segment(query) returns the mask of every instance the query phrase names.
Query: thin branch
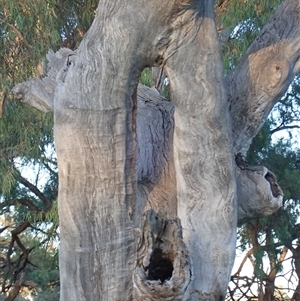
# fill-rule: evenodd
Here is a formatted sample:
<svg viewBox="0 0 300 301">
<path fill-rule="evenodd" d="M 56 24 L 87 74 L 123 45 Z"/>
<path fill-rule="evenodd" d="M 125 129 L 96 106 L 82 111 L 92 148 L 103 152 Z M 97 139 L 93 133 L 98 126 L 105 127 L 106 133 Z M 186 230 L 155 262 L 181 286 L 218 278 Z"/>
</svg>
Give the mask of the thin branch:
<svg viewBox="0 0 300 301">
<path fill-rule="evenodd" d="M 21 33 L 16 27 L 9 23 L 6 23 L 10 29 L 11 28 L 14 31 L 23 43 L 28 49 L 32 49 L 32 47 L 27 41 Z"/>
<path fill-rule="evenodd" d="M 7 269 L 5 273 L 4 274 L 2 281 L 2 291 L 3 293 L 6 292 L 7 286 L 6 288 L 6 283 L 9 273 L 11 270 L 11 262 L 10 257 L 12 253 L 13 250 L 14 240 L 12 239 L 9 245 L 9 247 L 6 256 L 7 265 Z M 8 287 L 9 288 L 11 285 L 8 286 Z"/>
<path fill-rule="evenodd" d="M 19 278 L 16 283 L 15 283 L 13 287 L 9 292 L 8 296 L 3 300 L 5 301 L 12 301 L 18 296 L 19 292 L 21 289 L 24 277 L 24 273 L 21 273 L 20 277 Z"/>
<path fill-rule="evenodd" d="M 10 227 L 8 226 L 6 226 L 0 229 L 0 233 L 1 233 L 7 229 L 8 228 Z"/>
<path fill-rule="evenodd" d="M 300 129 L 300 126 L 296 125 L 292 125 L 290 126 L 279 126 L 276 128 L 270 131 L 271 134 L 275 134 L 273 133 L 278 132 L 282 130 L 295 129 Z"/>
<path fill-rule="evenodd" d="M 25 221 L 23 222 L 16 228 L 12 231 L 11 230 L 12 236 L 15 236 L 19 234 L 24 231 L 24 230 L 30 226 L 30 222 L 29 221 Z"/>
<path fill-rule="evenodd" d="M 50 160 L 46 159 L 48 160 L 42 160 L 43 163 L 45 167 L 52 175 L 57 176 L 57 172 L 52 169 L 48 163 L 49 163 L 53 164 L 57 166 L 57 162 L 53 161 L 54 160 Z M 49 162 L 46 162 L 47 161 Z"/>
<path fill-rule="evenodd" d="M 248 249 L 248 251 L 244 257 L 236 273 L 233 274 L 232 277 L 237 277 L 240 273 L 245 263 L 250 256 L 251 255 L 253 254 L 254 250 L 252 247 L 249 251 Z"/>
<path fill-rule="evenodd" d="M 3 281 L 2 288 L 2 292 L 5 292 L 12 287 L 12 281 L 17 281 L 11 290 L 13 294 L 9 293 L 9 294 L 6 300 L 12 300 L 16 297 L 15 292 L 18 294 L 20 287 L 17 291 L 18 286 L 16 286 L 17 282 L 18 282 L 16 278 L 25 267 L 28 262 L 29 262 L 28 258 L 28 254 L 30 253 L 32 249 L 27 250 L 20 240 L 18 236 L 21 233 L 30 225 L 29 221 L 24 221 L 17 227 L 11 231 L 11 239 L 6 256 L 7 268 L 2 280 Z M 14 251 L 14 247 L 15 241 L 18 246 L 22 252 L 17 262 L 11 262 L 11 256 Z M 14 271 L 13 278 L 7 286 L 6 284 L 8 279 L 9 273 L 13 273 L 13 269 Z M 19 266 L 23 259 L 24 261 L 22 265 L 20 269 Z M 21 277 L 23 277 L 22 275 L 21 273 Z"/>
<path fill-rule="evenodd" d="M 52 205 L 51 201 L 34 185 L 29 182 L 28 180 L 21 176 L 20 172 L 18 175 L 18 179 L 20 182 L 21 183 L 33 192 L 43 203 L 45 207 L 45 211 L 49 211 L 51 209 Z"/>
<path fill-rule="evenodd" d="M 17 199 L 16 201 L 21 204 L 27 206 L 32 212 L 36 213 L 40 213 L 41 211 L 42 210 L 38 210 L 40 209 L 30 201 L 29 200 L 25 198 L 20 198 L 22 199 Z"/>
<path fill-rule="evenodd" d="M 6 89 L 4 88 L 5 89 L 1 92 L 0 93 L 0 118 L 2 117 L 4 109 L 5 101 L 6 93 Z"/>
</svg>

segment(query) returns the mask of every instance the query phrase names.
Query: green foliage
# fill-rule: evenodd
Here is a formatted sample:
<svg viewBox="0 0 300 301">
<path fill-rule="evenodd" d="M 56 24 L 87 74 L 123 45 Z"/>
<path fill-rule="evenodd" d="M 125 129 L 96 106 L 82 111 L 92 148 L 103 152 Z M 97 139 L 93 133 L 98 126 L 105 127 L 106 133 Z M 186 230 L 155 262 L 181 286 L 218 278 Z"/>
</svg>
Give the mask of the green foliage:
<svg viewBox="0 0 300 301">
<path fill-rule="evenodd" d="M 17 83 L 26 80 L 30 77 L 42 75 L 45 62 L 45 56 L 49 49 L 56 50 L 62 46 L 66 46 L 73 49 L 77 46 L 90 25 L 93 19 L 98 1 L 94 0 L 83 1 L 81 0 L 42 0 L 26 0 L 22 1 L 14 0 L 0 2 L 0 61 L 2 62 L 0 66 L 0 91 L 6 91 L 9 93 L 12 87 Z M 8 93 L 7 99 L 12 99 Z"/>
<path fill-rule="evenodd" d="M 280 2 L 280 0 L 232 0 L 228 1 L 221 1 L 222 3 L 216 7 L 218 29 L 220 33 L 226 29 L 229 33 L 229 37 L 222 48 L 222 52 L 224 63 L 224 67 L 227 72 L 233 68 L 255 38 L 260 30 L 265 24 Z"/>
<path fill-rule="evenodd" d="M 36 183 L 42 178 L 41 174 L 48 173 L 43 189 L 44 194 L 54 200 L 57 192 L 57 177 L 55 169 L 55 160 L 52 154 L 49 155 L 49 147 L 53 149 L 53 137 L 52 133 L 53 119 L 51 114 L 42 113 L 13 99 L 10 93 L 12 87 L 18 83 L 34 76 L 42 76 L 44 72 L 45 56 L 49 49 L 57 49 L 64 46 L 75 48 L 79 43 L 83 35 L 89 27 L 93 19 L 98 0 L 93 0 L 84 1 L 80 0 L 42 0 L 27 0 L 23 1 L 12 0 L 8 1 L 0 1 L 0 62 L 0 91 L 5 92 L 4 103 L 0 103 L 0 109 L 4 109 L 0 121 L 0 185 L 1 209 L 7 211 L 10 205 L 16 205 L 14 199 L 28 197 L 32 203 L 42 210 L 41 203 L 35 195 L 26 188 L 18 184 L 18 171 L 34 168 L 40 175 L 35 178 Z M 18 217 L 14 216 L 15 221 L 27 217 L 22 215 Z M 48 212 L 47 217 L 54 219 L 53 215 Z"/>
<path fill-rule="evenodd" d="M 273 115 L 264 125 L 259 133 L 253 141 L 247 156 L 247 161 L 252 165 L 263 165 L 276 174 L 277 180 L 284 193 L 284 206 L 271 216 L 258 219 L 249 222 L 241 227 L 238 232 L 241 250 L 245 250 L 253 248 L 254 252 L 253 256 L 255 276 L 259 279 L 260 283 L 269 277 L 273 277 L 280 273 L 283 269 L 281 254 L 284 246 L 290 247 L 293 244 L 299 245 L 299 240 L 296 240 L 295 231 L 298 229 L 296 224 L 299 216 L 300 205 L 300 149 L 289 140 L 283 139 L 272 139 L 272 135 L 282 129 L 286 129 L 286 125 L 296 120 L 293 118 L 286 118 L 284 123 L 278 124 L 278 116 L 289 109 L 291 94 L 284 98 L 277 109 L 279 113 Z M 269 266 L 267 270 L 266 266 L 267 262 Z M 266 270 L 269 271 L 267 276 Z M 296 108 L 296 104 L 292 105 Z"/>
<path fill-rule="evenodd" d="M 11 101 L 6 105 L 7 109 L 6 113 L 0 120 L 0 126 L 1 130 L 0 139 L 0 143 L 1 147 L 0 152 L 0 193 L 7 195 L 12 190 L 15 183 L 14 178 L 15 180 L 16 175 L 14 171 L 14 165 L 19 167 L 42 161 L 46 157 L 47 149 L 52 142 L 52 116 L 49 114 L 44 114 L 31 109 L 27 106 Z M 18 162 L 15 161 L 18 157 Z"/>
<path fill-rule="evenodd" d="M 32 254 L 31 253 L 32 262 L 36 267 L 29 265 L 27 271 L 27 277 L 37 284 L 39 288 L 39 291 L 44 291 L 50 288 L 51 290 L 57 287 L 59 279 L 58 260 L 57 251 L 55 248 L 54 250 L 42 248 L 36 248 Z"/>
<path fill-rule="evenodd" d="M 298 133 L 294 130 L 300 129 L 300 123 L 299 125 L 300 117 L 300 109 L 299 111 L 300 103 L 300 76 L 298 75 L 294 80 L 285 96 L 276 104 L 272 111 L 270 118 L 269 118 L 272 123 L 272 134 L 283 130 L 287 131 L 289 135 L 289 139 L 292 139 L 295 133 Z"/>
<path fill-rule="evenodd" d="M 36 228 L 28 229 L 22 232 L 19 236 L 20 241 L 23 247 L 27 249 L 28 259 L 29 264 L 25 265 L 21 264 L 17 264 L 24 255 L 23 251 L 18 245 L 13 247 L 12 253 L 10 257 L 10 265 L 13 265 L 15 271 L 23 266 L 22 272 L 24 272 L 26 282 L 29 281 L 34 284 L 29 288 L 25 289 L 24 294 L 32 293 L 30 294 L 38 295 L 42 292 L 57 293 L 59 286 L 58 255 L 57 245 L 58 247 L 57 225 L 52 227 L 44 224 L 40 229 Z M 1 233 L 0 252 L 0 257 L 4 259 L 7 255 L 10 243 L 10 239 L 9 235 Z M 2 266 L 0 270 L 0 278 L 2 283 L 8 269 L 8 268 L 2 259 Z M 44 231 L 40 232 L 42 228 Z"/>
<path fill-rule="evenodd" d="M 58 300 L 58 269 L 57 256 L 50 253 L 48 247 L 50 243 L 57 240 L 58 215 L 57 210 L 57 194 L 58 184 L 56 162 L 53 141 L 53 119 L 51 114 L 42 113 L 15 100 L 10 92 L 13 86 L 34 76 L 42 77 L 45 70 L 45 56 L 49 49 L 57 50 L 61 47 L 74 48 L 78 46 L 84 34 L 89 27 L 93 19 L 98 0 L 12 0 L 6 1 L 0 0 L 0 153 L 0 210 L 4 224 L 9 226 L 8 231 L 16 229 L 26 221 L 30 222 L 30 228 L 18 235 L 21 242 L 26 250 L 30 250 L 30 260 L 36 267 L 27 264 L 25 268 L 26 279 L 37 282 L 38 286 L 36 300 Z M 8 277 L 0 279 L 9 286 L 15 272 L 19 270 L 20 265 L 14 256 L 19 256 L 24 264 L 24 253 L 14 241 L 11 252 L 7 258 L 8 250 L 5 246 L 1 251 L 3 256 L 12 262 Z M 11 240 L 10 233 L 6 231 L 0 234 L 2 239 Z M 0 276 L 5 277 L 4 271 L 0 268 Z M 4 103 L 1 97 L 4 94 Z M 43 242 L 40 246 L 37 241 Z"/>
<path fill-rule="evenodd" d="M 142 72 L 140 78 L 140 83 L 146 86 L 151 87 L 152 83 L 152 81 L 151 68 L 145 68 Z"/>
<path fill-rule="evenodd" d="M 293 200 L 296 204 L 300 198 L 300 150 L 292 145 L 290 141 L 282 138 L 271 144 L 271 135 L 270 124 L 269 122 L 265 124 L 260 132 L 254 140 L 249 150 L 247 158 L 252 165 L 263 165 L 267 167 L 276 174 L 279 183 L 284 192 L 285 200 Z"/>
<path fill-rule="evenodd" d="M 150 87 L 152 86 L 152 77 L 151 68 L 146 67 L 142 72 L 140 77 L 139 82 L 144 85 Z M 162 89 L 160 92 L 162 96 L 169 100 L 170 98 L 171 100 L 170 89 L 170 88 L 168 84 L 164 84 L 162 87 Z"/>
</svg>

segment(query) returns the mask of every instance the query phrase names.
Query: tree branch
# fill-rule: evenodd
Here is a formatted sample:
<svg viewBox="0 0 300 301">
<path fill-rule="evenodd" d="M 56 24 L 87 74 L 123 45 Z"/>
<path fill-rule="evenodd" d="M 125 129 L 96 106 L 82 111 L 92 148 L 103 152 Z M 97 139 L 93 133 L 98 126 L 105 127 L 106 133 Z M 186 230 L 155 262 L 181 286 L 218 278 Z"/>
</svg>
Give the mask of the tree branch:
<svg viewBox="0 0 300 301">
<path fill-rule="evenodd" d="M 43 202 L 45 209 L 45 211 L 49 211 L 51 209 L 52 205 L 51 201 L 34 185 L 29 182 L 28 180 L 21 176 L 20 172 L 18 175 L 18 180 L 31 191 Z M 27 206 L 35 210 L 33 211 L 36 212 L 37 207 L 35 208 L 26 201 L 24 200 L 26 199 L 21 199 L 21 202 L 26 203 Z M 40 210 L 37 211 L 40 212 Z"/>
<path fill-rule="evenodd" d="M 30 222 L 29 221 L 25 221 L 23 222 L 17 227 L 13 230 L 11 232 L 13 236 L 15 236 L 19 234 L 24 231 L 24 230 L 30 226 Z"/>
<path fill-rule="evenodd" d="M 276 128 L 270 131 L 270 134 L 275 134 L 273 133 L 278 132 L 282 130 L 295 129 L 300 129 L 300 126 L 296 125 L 291 125 L 289 126 L 279 126 Z"/>
<path fill-rule="evenodd" d="M 20 198 L 22 199 L 17 199 L 16 201 L 21 204 L 27 206 L 31 211 L 35 213 L 39 213 L 41 212 L 37 206 L 32 203 L 32 202 L 25 198 Z"/>
<path fill-rule="evenodd" d="M 252 248 L 249 250 L 248 250 L 242 261 L 239 266 L 238 270 L 231 276 L 234 277 L 238 277 L 238 276 L 240 273 L 245 263 L 250 256 L 254 253 L 254 249 Z"/>
<path fill-rule="evenodd" d="M 300 44 L 300 4 L 298 0 L 286 0 L 281 4 L 257 37 L 251 45 L 248 50 L 234 70 L 227 76 L 226 81 L 228 89 L 228 96 L 229 108 L 232 120 L 234 147 L 235 153 L 240 152 L 245 154 L 249 147 L 252 140 L 258 132 L 266 119 L 275 102 L 279 101 L 299 70 Z"/>
<path fill-rule="evenodd" d="M 238 224 L 239 226 L 252 219 L 264 216 L 268 216 L 278 210 L 282 206 L 283 198 L 283 193 L 276 180 L 275 175 L 264 166 L 249 166 L 243 159 L 240 152 L 236 157 L 236 163 L 238 168 L 236 169 L 237 181 L 238 205 Z"/>
<path fill-rule="evenodd" d="M 22 287 L 24 277 L 24 273 L 21 273 L 20 277 L 19 278 L 16 282 L 12 288 L 9 292 L 8 296 L 3 300 L 5 301 L 13 301 L 18 295 Z"/>
<path fill-rule="evenodd" d="M 57 76 L 64 77 L 66 74 L 70 61 L 69 57 L 75 53 L 68 48 L 63 48 L 55 53 L 51 50 L 47 53 L 48 65 L 49 70 L 47 76 L 41 79 L 37 78 L 33 78 L 26 82 L 18 84 L 14 87 L 12 91 L 17 98 L 30 105 L 40 110 L 45 112 L 49 112 L 53 111 L 54 93 L 56 86 L 56 82 Z"/>
<path fill-rule="evenodd" d="M 4 110 L 5 101 L 6 93 L 6 89 L 4 88 L 0 93 L 0 118 L 2 117 Z"/>
<path fill-rule="evenodd" d="M 1 233 L 7 229 L 8 228 L 10 227 L 8 226 L 4 226 L 6 227 L 0 228 L 0 233 Z"/>
</svg>

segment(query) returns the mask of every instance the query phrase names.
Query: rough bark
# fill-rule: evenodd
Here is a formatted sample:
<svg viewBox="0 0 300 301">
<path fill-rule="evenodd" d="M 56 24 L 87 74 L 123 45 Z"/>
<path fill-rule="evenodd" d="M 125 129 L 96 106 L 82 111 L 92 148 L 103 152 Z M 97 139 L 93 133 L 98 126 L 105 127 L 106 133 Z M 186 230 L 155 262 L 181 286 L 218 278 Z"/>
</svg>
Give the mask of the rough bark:
<svg viewBox="0 0 300 301">
<path fill-rule="evenodd" d="M 93 24 L 76 52 L 65 49 L 48 55 L 50 69 L 47 77 L 20 84 L 13 90 L 18 97 L 40 109 L 54 112 L 54 129 L 59 171 L 59 208 L 61 237 L 60 258 L 61 284 L 61 301 L 73 301 L 170 300 L 223 300 L 233 264 L 238 213 L 240 222 L 258 215 L 270 214 L 282 204 L 282 193 L 273 174 L 263 167 L 251 167 L 237 157 L 238 151 L 244 152 L 265 117 L 266 112 L 283 90 L 293 74 L 278 77 L 276 73 L 260 91 L 271 91 L 272 86 L 276 91 L 260 97 L 255 85 L 247 85 L 253 64 L 250 58 L 263 59 L 261 54 L 253 55 L 264 46 L 252 48 L 227 80 L 228 88 L 226 92 L 214 18 L 213 1 L 189 1 L 169 0 L 161 5 L 146 1 L 101 1 Z M 136 86 L 143 67 L 161 65 L 168 74 L 173 104 L 163 99 L 156 90 Z M 285 58 L 296 72 L 297 46 L 294 42 L 294 54 Z M 274 58 L 270 55 L 264 59 L 262 66 L 273 66 Z M 286 4 L 298 9 L 300 3 L 290 0 Z M 276 58 L 274 70 L 285 70 Z M 270 39 L 267 48 L 277 41 Z M 175 106 L 175 122 L 173 116 Z"/>
<path fill-rule="evenodd" d="M 175 37 L 183 43 L 177 50 L 167 54 L 166 69 L 171 85 L 171 95 L 176 109 L 175 114 L 174 148 L 178 198 L 178 216 L 182 222 L 184 240 L 190 253 L 193 266 L 193 279 L 189 300 L 224 300 L 231 270 L 227 268 L 233 265 L 236 233 L 236 193 L 234 176 L 231 135 L 229 130 L 229 115 L 226 109 L 226 95 L 223 83 L 223 72 L 219 50 L 218 39 L 214 19 L 214 8 L 212 3 L 208 3 L 196 11 L 189 11 L 181 17 L 181 21 L 184 25 L 186 20 L 191 20 L 180 33 L 184 37 Z M 210 83 L 220 83 L 214 86 Z"/>
<path fill-rule="evenodd" d="M 236 170 L 237 183 L 238 201 L 238 226 L 252 219 L 270 215 L 279 209 L 282 205 L 283 197 L 283 193 L 276 180 L 276 176 L 264 166 L 250 166 L 243 160 L 242 156 L 239 152 L 236 157 L 236 163 L 238 168 Z"/>
<path fill-rule="evenodd" d="M 172 102 L 162 97 L 155 88 L 149 88 L 142 85 L 138 85 L 137 92 L 137 160 L 137 180 L 140 194 L 149 193 L 146 209 L 154 208 L 156 212 L 163 209 L 168 208 L 166 213 L 168 217 L 173 218 L 177 216 L 176 188 L 176 179 L 174 167 L 173 156 L 174 106 Z M 263 166 L 249 166 L 238 154 L 236 158 L 236 175 L 238 199 L 238 225 L 241 225 L 248 220 L 270 215 L 281 207 L 283 198 L 283 193 L 280 188 L 273 173 Z M 30 80 L 30 81 L 15 88 L 20 97 L 23 97 L 23 91 L 28 94 L 24 94 L 23 101 L 28 102 L 25 98 L 28 95 L 32 99 L 38 99 L 39 95 L 34 95 L 30 85 L 36 85 L 36 81 Z M 38 107 L 43 101 L 40 98 L 38 104 L 33 106 Z M 158 202 L 157 199 L 163 199 L 163 202 Z"/>
</svg>

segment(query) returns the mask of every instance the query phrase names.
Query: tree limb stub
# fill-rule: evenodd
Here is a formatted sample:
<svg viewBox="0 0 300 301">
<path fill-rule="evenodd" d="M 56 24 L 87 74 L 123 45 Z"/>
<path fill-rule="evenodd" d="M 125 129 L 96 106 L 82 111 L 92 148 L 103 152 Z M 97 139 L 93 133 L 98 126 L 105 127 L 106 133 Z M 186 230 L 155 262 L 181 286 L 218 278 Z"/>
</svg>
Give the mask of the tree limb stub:
<svg viewBox="0 0 300 301">
<path fill-rule="evenodd" d="M 275 175 L 263 166 L 254 166 L 249 168 L 243 169 L 237 168 L 236 175 L 237 173 L 238 201 L 238 224 L 239 226 L 252 219 L 270 215 L 278 210 L 282 206 L 283 198 L 283 193 L 276 181 Z"/>
<path fill-rule="evenodd" d="M 248 149 L 252 140 L 258 132 L 265 121 L 275 102 L 279 101 L 296 74 L 299 70 L 300 46 L 300 5 L 298 0 L 286 0 L 280 5 L 267 24 L 261 31 L 233 71 L 228 75 L 226 79 L 228 90 L 228 99 L 233 131 L 234 149 L 235 153 L 241 152 L 244 156 Z"/>
<path fill-rule="evenodd" d="M 237 179 L 238 205 L 238 225 L 241 225 L 251 219 L 270 215 L 278 210 L 282 206 L 283 198 L 283 193 L 276 180 L 276 176 L 264 166 L 250 166 L 243 160 L 241 152 L 236 155 L 236 161 L 237 167 L 236 171 Z"/>
<path fill-rule="evenodd" d="M 63 73 L 65 73 L 70 63 L 70 57 L 75 53 L 68 48 L 63 48 L 55 53 L 51 50 L 47 53 L 48 65 L 48 72 L 46 76 L 42 78 L 33 78 L 26 82 L 18 84 L 13 88 L 13 92 L 17 98 L 26 103 L 40 110 L 45 112 L 49 112 L 53 111 L 54 99 L 54 95 L 57 83 L 57 77 Z"/>
<path fill-rule="evenodd" d="M 22 83 L 21 83 L 14 87 L 13 91 L 16 97 L 24 102 L 44 112 L 48 112 L 52 111 L 52 103 L 53 99 L 51 94 L 46 92 L 46 88 L 43 81 L 38 78 L 34 78 L 26 82 Z"/>
</svg>

